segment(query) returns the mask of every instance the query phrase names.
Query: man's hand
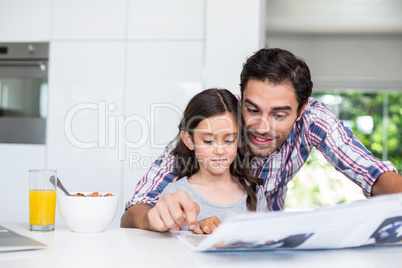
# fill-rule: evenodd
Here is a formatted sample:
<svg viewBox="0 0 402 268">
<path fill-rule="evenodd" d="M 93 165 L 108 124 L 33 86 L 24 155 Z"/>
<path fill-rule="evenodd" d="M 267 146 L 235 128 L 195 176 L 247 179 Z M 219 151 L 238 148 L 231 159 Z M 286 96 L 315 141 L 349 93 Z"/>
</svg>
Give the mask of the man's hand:
<svg viewBox="0 0 402 268">
<path fill-rule="evenodd" d="M 200 209 L 197 203 L 196 203 L 183 191 L 180 190 L 173 194 L 167 194 L 153 207 L 150 205 L 140 203 L 132 206 L 122 215 L 121 222 L 121 228 L 137 228 L 161 232 L 171 230 L 177 230 L 186 225 L 190 225 L 190 228 L 194 229 Z"/>
<path fill-rule="evenodd" d="M 180 190 L 172 194 L 168 194 L 164 195 L 162 199 L 158 201 L 154 207 L 149 211 L 147 215 L 151 226 L 153 230 L 161 232 L 179 228 L 188 225 L 190 230 L 194 229 L 200 209 L 197 203 L 192 200 L 186 192 Z"/>
<path fill-rule="evenodd" d="M 168 194 L 164 195 L 162 199 L 158 201 L 154 207 L 148 211 L 147 216 L 150 224 L 153 230 L 161 232 L 179 228 L 188 225 L 190 230 L 194 229 L 200 209 L 198 204 L 193 201 L 186 192 L 180 190 L 172 194 Z"/>
<path fill-rule="evenodd" d="M 207 218 L 196 223 L 195 227 L 193 231 L 194 233 L 201 234 L 209 234 L 213 232 L 219 225 L 221 222 L 219 218 L 215 216 L 213 216 L 208 218 Z"/>
</svg>

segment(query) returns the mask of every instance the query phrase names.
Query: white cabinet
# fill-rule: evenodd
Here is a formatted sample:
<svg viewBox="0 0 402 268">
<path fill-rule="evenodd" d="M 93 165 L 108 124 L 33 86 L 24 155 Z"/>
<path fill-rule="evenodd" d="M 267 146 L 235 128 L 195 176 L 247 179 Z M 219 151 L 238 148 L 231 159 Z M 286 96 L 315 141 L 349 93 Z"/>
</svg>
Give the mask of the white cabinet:
<svg viewBox="0 0 402 268">
<path fill-rule="evenodd" d="M 116 127 L 113 123 L 113 120 L 123 115 L 123 98 L 125 67 L 124 42 L 53 42 L 51 46 L 49 84 L 49 111 L 47 135 L 48 156 L 47 157 L 48 167 L 55 169 L 67 188 L 72 191 L 103 191 L 119 193 L 121 180 L 121 163 L 118 158 L 118 149 L 114 144 Z M 119 222 L 120 218 L 114 221 Z"/>
<path fill-rule="evenodd" d="M 126 24 L 126 0 L 87 0 L 83 1 L 79 0 L 71 0 L 67 1 L 63 0 L 54 0 L 52 14 L 52 26 L 51 30 L 52 34 L 52 40 L 96 40 L 110 40 L 115 39 L 121 40 L 125 38 Z"/>
<path fill-rule="evenodd" d="M 206 61 L 205 82 L 207 87 L 213 87 L 217 86 L 226 88 L 235 93 L 239 93 L 240 74 L 243 64 L 248 56 L 250 56 L 259 49 L 263 47 L 264 43 L 262 36 L 264 36 L 262 29 L 264 24 L 262 13 L 264 10 L 264 0 L 249 1 L 245 0 L 213 0 L 207 2 L 206 21 Z"/>
<path fill-rule="evenodd" d="M 167 40 L 184 39 L 204 39 L 204 24 L 205 0 L 149 0 L 145 1 L 141 0 L 130 0 L 128 8 L 128 37 L 130 40 L 135 39 L 148 40 L 163 39 Z"/>
<path fill-rule="evenodd" d="M 51 6 L 52 0 L 37 0 L 33 1 L 29 0 L 2 0 L 0 3 L 0 42 L 10 42 L 33 41 L 49 41 L 50 37 L 50 28 Z"/>
<path fill-rule="evenodd" d="M 136 184 L 145 174 L 154 160 L 162 153 L 163 149 L 178 133 L 178 126 L 183 109 L 192 96 L 202 90 L 203 50 L 203 41 L 161 41 L 159 42 L 129 42 L 127 60 L 127 90 L 125 102 L 127 123 L 131 120 L 125 129 L 125 137 L 127 141 L 126 151 L 124 155 L 125 161 L 123 191 L 122 195 L 126 203 L 132 197 Z"/>
<path fill-rule="evenodd" d="M 28 228 L 29 210 L 29 169 L 38 169 L 45 168 L 45 155 L 46 151 L 44 145 L 9 144 L 0 144 L 0 209 L 0 221 L 11 221 L 26 222 Z"/>
</svg>

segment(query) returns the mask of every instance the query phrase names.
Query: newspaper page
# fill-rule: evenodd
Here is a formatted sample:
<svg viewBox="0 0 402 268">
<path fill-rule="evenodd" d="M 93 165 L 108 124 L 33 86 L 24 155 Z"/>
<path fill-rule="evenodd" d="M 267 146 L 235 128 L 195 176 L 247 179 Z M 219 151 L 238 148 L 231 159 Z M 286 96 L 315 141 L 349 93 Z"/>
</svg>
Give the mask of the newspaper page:
<svg viewBox="0 0 402 268">
<path fill-rule="evenodd" d="M 322 207 L 311 211 L 295 212 L 287 212 L 283 211 L 259 213 L 252 212 L 235 216 L 224 222 L 210 235 L 199 235 L 188 232 L 175 231 L 174 236 L 192 250 L 198 251 L 257 250 L 292 249 L 333 249 L 382 244 L 394 244 L 402 242 L 402 194 L 393 194 L 375 197 L 347 204 L 343 204 Z"/>
</svg>

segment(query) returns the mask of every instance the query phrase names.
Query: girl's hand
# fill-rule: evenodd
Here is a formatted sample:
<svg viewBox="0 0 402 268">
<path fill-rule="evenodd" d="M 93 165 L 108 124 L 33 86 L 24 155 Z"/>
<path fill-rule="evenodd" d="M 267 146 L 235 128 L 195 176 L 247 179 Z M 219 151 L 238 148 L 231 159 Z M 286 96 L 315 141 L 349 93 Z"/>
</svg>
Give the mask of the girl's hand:
<svg viewBox="0 0 402 268">
<path fill-rule="evenodd" d="M 201 234 L 209 234 L 213 232 L 219 225 L 221 222 L 219 218 L 215 216 L 214 216 L 207 218 L 196 223 L 196 225 L 194 229 L 193 230 L 194 233 Z"/>
</svg>

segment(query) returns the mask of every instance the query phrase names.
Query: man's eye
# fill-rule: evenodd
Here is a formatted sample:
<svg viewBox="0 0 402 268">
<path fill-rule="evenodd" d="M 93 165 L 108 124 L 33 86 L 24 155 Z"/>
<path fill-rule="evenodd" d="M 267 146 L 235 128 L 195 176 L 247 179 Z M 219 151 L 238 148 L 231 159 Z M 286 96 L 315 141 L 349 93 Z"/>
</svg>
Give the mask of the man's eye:
<svg viewBox="0 0 402 268">
<path fill-rule="evenodd" d="M 204 140 L 204 143 L 207 144 L 212 144 L 214 142 L 209 140 Z"/>
<path fill-rule="evenodd" d="M 257 109 L 253 109 L 247 108 L 247 111 L 250 113 L 258 113 L 258 110 Z"/>
<path fill-rule="evenodd" d="M 277 120 L 286 119 L 287 116 L 285 115 L 275 115 L 275 117 Z"/>
</svg>

